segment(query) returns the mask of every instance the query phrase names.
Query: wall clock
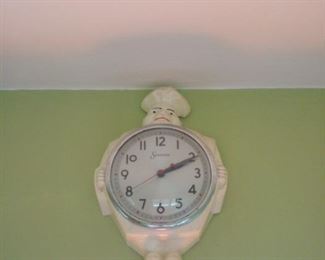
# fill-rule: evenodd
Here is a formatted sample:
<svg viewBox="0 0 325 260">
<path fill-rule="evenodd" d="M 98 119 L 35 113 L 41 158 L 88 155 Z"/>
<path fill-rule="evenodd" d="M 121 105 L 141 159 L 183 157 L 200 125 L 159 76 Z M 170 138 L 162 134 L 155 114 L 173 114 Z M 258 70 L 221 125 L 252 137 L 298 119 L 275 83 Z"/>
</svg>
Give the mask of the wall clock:
<svg viewBox="0 0 325 260">
<path fill-rule="evenodd" d="M 181 259 L 181 255 L 199 240 L 204 228 L 213 214 L 220 213 L 227 186 L 227 172 L 221 160 L 220 155 L 213 139 L 181 126 L 181 122 L 179 118 L 187 116 L 191 110 L 187 100 L 172 87 L 162 87 L 156 89 L 146 96 L 141 105 L 147 114 L 143 121 L 143 127 L 126 133 L 109 145 L 95 174 L 95 188 L 102 214 L 106 216 L 111 214 L 116 221 L 128 245 L 148 260 L 161 259 Z"/>
</svg>

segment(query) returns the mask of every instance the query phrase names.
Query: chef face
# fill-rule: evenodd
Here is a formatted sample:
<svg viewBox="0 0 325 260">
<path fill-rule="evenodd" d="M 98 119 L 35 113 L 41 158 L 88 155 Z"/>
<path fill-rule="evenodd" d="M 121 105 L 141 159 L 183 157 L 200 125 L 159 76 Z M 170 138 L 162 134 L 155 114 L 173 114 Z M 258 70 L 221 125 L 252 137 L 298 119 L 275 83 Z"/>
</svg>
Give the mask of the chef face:
<svg viewBox="0 0 325 260">
<path fill-rule="evenodd" d="M 155 107 L 149 111 L 143 121 L 143 125 L 158 124 L 171 124 L 181 126 L 181 124 L 182 124 L 180 120 L 173 109 L 161 107 Z"/>
</svg>

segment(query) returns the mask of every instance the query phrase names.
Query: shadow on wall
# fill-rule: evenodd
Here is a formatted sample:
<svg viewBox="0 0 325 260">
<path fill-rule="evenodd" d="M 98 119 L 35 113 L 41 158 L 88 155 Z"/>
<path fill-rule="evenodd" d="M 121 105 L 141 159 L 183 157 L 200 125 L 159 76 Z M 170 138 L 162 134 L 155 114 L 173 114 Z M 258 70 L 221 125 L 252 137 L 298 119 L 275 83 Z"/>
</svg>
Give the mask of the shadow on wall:
<svg viewBox="0 0 325 260">
<path fill-rule="evenodd" d="M 90 52 L 79 55 L 72 55 L 66 54 L 59 57 L 49 56 L 9 56 L 2 57 L 3 70 L 4 74 L 1 84 L 1 89 L 22 88 L 26 89 L 49 88 L 57 88 L 86 89 L 93 88 L 104 89 L 108 86 L 115 88 L 122 87 L 135 88 L 158 82 L 172 82 L 189 87 L 260 87 L 317 87 L 325 85 L 325 52 L 319 53 L 279 53 L 272 51 L 265 53 L 253 53 L 243 52 L 222 42 L 218 42 L 208 37 L 197 35 L 167 34 L 163 35 L 152 35 L 124 38 L 102 45 Z"/>
</svg>

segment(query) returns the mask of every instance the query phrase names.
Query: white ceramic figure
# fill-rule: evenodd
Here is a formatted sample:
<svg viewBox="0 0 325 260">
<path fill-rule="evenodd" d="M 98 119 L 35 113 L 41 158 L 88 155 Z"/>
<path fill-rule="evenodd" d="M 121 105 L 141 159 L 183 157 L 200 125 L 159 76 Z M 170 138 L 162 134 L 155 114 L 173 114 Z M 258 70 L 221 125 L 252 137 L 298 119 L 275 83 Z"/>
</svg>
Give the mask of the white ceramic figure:
<svg viewBox="0 0 325 260">
<path fill-rule="evenodd" d="M 141 107 L 148 113 L 143 122 L 144 127 L 124 134 L 118 139 L 110 143 L 95 174 L 95 188 L 101 211 L 104 216 L 112 215 L 128 245 L 135 250 L 147 260 L 181 260 L 181 255 L 199 240 L 212 214 L 220 213 L 227 187 L 227 173 L 214 140 L 191 130 L 183 128 L 179 117 L 186 117 L 190 112 L 190 107 L 186 99 L 182 96 L 173 87 L 162 87 L 154 90 L 144 98 Z"/>
</svg>

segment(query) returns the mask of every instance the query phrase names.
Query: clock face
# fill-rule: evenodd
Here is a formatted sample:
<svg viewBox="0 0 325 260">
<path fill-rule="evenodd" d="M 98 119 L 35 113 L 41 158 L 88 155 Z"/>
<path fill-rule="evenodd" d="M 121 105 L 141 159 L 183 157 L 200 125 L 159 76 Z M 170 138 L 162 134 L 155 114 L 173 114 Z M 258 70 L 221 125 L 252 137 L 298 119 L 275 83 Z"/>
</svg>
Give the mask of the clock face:
<svg viewBox="0 0 325 260">
<path fill-rule="evenodd" d="M 109 160 L 105 175 L 107 191 L 112 201 L 121 214 L 131 221 L 147 227 L 172 227 L 187 223 L 195 218 L 204 208 L 209 201 L 213 193 L 216 179 L 216 171 L 214 160 L 203 143 L 190 132 L 179 127 L 168 125 L 154 125 L 136 131 L 124 138 Z"/>
</svg>

